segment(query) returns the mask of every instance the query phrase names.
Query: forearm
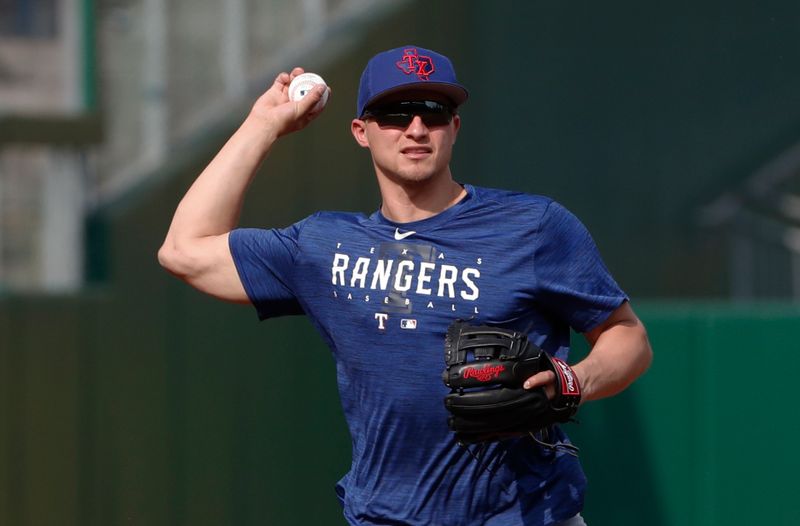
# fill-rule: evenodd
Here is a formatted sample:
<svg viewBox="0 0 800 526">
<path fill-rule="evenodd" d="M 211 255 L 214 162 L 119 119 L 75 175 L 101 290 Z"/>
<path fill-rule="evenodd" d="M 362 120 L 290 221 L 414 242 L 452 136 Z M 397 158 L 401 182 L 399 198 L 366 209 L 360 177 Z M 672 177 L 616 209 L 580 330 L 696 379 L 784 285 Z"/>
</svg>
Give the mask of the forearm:
<svg viewBox="0 0 800 526">
<path fill-rule="evenodd" d="M 177 207 L 167 235 L 167 242 L 178 243 L 182 241 L 224 234 L 236 227 L 243 204 L 245 193 L 255 174 L 275 140 L 275 133 L 270 130 L 270 126 L 261 118 L 251 115 L 243 123 L 194 182 Z"/>
<path fill-rule="evenodd" d="M 638 319 L 634 318 L 614 323 L 601 332 L 594 341 L 591 351 L 585 359 L 573 366 L 573 368 L 581 383 L 584 401 L 593 400 L 612 396 L 624 390 L 649 367 L 652 360 L 652 350 L 644 327 Z"/>
</svg>

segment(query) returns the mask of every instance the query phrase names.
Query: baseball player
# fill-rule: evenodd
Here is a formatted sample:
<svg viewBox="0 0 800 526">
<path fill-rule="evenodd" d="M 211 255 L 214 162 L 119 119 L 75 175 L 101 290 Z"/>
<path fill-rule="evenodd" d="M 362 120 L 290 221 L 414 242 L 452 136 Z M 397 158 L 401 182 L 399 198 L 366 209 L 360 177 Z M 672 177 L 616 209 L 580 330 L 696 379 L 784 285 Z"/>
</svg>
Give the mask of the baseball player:
<svg viewBox="0 0 800 526">
<path fill-rule="evenodd" d="M 277 139 L 309 125 L 319 115 L 326 86 L 319 85 L 300 101 L 290 101 L 286 93 L 291 80 L 304 72 L 300 67 L 277 76 L 273 85 L 255 102 L 247 118 L 192 185 L 177 208 L 158 258 L 166 269 L 199 290 L 225 300 L 252 304 L 261 318 L 304 313 L 316 327 L 335 358 L 341 402 L 352 439 L 352 466 L 335 487 L 346 519 L 352 525 L 498 526 L 581 525 L 585 478 L 573 447 L 555 419 L 536 424 L 540 412 L 562 410 L 559 392 L 575 394 L 565 415 L 572 415 L 578 403 L 614 395 L 628 386 L 650 365 L 651 351 L 644 327 L 633 312 L 626 296 L 608 273 L 587 230 L 569 211 L 549 198 L 457 183 L 449 166 L 461 121 L 457 109 L 469 97 L 446 56 L 411 44 L 375 55 L 364 68 L 351 130 L 357 144 L 369 151 L 382 198 L 381 208 L 370 215 L 322 211 L 282 229 L 236 228 L 247 187 Z M 535 349 L 559 366 L 530 371 L 510 391 L 538 396 L 535 407 L 524 400 L 524 414 L 509 426 L 510 412 L 490 419 L 500 432 L 484 429 L 484 420 L 455 419 L 443 400 L 465 393 L 443 383 L 445 339 L 454 356 L 469 353 L 452 340 L 466 334 L 452 329 L 455 320 L 489 329 L 501 328 L 514 349 Z M 585 359 L 568 367 L 571 328 L 585 335 L 592 349 Z M 471 368 L 463 377 L 480 383 L 513 362 L 505 361 L 491 369 Z M 523 352 L 501 352 L 504 361 Z"/>
</svg>

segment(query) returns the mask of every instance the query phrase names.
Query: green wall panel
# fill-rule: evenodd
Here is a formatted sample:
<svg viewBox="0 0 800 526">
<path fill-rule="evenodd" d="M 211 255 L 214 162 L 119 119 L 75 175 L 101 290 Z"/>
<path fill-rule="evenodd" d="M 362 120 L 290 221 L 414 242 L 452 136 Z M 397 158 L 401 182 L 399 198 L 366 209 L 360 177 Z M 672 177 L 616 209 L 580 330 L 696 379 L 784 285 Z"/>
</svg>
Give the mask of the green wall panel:
<svg viewBox="0 0 800 526">
<path fill-rule="evenodd" d="M 13 525 L 214 524 L 341 524 L 332 486 L 349 464 L 349 442 L 336 395 L 332 359 L 303 318 L 256 323 L 249 309 L 207 302 L 191 293 L 178 292 L 169 307 L 186 310 L 168 337 L 157 343 L 152 337 L 154 320 L 139 326 L 141 335 L 113 336 L 120 328 L 107 313 L 114 300 L 100 296 L 85 300 L 7 300 L 0 303 L 3 427 L 0 436 L 0 522 Z M 570 433 L 579 447 L 590 482 L 585 515 L 593 526 L 659 525 L 664 526 L 773 524 L 791 526 L 800 518 L 800 503 L 794 498 L 800 455 L 793 446 L 800 438 L 800 426 L 786 407 L 794 399 L 793 383 L 785 376 L 800 365 L 794 335 L 800 323 L 800 306 L 647 303 L 637 308 L 648 328 L 656 355 L 652 368 L 630 389 L 616 398 L 586 404 Z M 301 351 L 319 366 L 305 373 L 286 364 Z M 586 351 L 578 338 L 575 358 Z"/>
<path fill-rule="evenodd" d="M 792 336 L 800 325 L 800 306 L 761 305 L 735 306 L 678 304 L 645 305 L 638 310 L 648 328 L 655 355 L 652 368 L 632 388 L 618 397 L 589 404 L 582 410 L 581 424 L 573 427 L 571 434 L 583 451 L 584 462 L 590 481 L 586 515 L 592 525 L 703 525 L 796 524 L 800 517 L 794 475 L 800 467 L 800 454 L 789 445 L 800 440 L 800 426 L 779 404 L 794 397 L 792 383 L 784 375 L 798 366 L 798 347 Z"/>
</svg>

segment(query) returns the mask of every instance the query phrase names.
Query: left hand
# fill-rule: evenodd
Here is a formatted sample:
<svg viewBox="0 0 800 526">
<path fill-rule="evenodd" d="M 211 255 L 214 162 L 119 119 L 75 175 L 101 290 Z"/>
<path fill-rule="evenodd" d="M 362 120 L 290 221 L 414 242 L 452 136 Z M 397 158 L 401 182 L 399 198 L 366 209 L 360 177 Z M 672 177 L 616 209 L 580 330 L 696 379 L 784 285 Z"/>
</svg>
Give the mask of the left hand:
<svg viewBox="0 0 800 526">
<path fill-rule="evenodd" d="M 538 387 L 543 387 L 548 398 L 549 399 L 553 399 L 555 392 L 555 372 L 548 370 L 537 373 L 530 377 L 524 382 L 523 387 L 526 389 L 534 389 Z"/>
</svg>

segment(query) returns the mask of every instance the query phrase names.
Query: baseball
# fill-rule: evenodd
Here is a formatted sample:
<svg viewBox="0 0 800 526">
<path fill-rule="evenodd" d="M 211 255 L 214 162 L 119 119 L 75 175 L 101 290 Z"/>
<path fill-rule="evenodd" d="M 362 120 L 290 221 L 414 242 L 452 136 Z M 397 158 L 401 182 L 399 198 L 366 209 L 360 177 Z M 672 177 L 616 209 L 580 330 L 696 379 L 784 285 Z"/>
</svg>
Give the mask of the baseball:
<svg viewBox="0 0 800 526">
<path fill-rule="evenodd" d="M 314 88 L 315 85 L 320 84 L 327 86 L 323 78 L 315 73 L 303 73 L 293 79 L 289 86 L 288 93 L 290 101 L 299 101 Z M 324 107 L 327 102 L 330 89 L 326 89 L 322 97 L 315 107 L 316 110 Z"/>
</svg>

